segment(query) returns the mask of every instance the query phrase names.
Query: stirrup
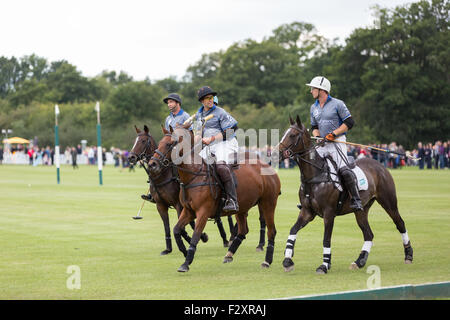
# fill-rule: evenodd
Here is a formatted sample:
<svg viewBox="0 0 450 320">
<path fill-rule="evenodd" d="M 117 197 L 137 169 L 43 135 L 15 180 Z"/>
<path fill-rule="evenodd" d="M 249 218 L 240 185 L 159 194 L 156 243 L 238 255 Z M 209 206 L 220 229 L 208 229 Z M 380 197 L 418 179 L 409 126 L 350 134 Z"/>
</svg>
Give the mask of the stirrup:
<svg viewBox="0 0 450 320">
<path fill-rule="evenodd" d="M 239 208 L 237 202 L 230 198 L 226 200 L 225 203 L 224 207 L 221 209 L 225 212 L 238 212 L 239 210 Z"/>
<path fill-rule="evenodd" d="M 144 200 L 155 203 L 155 201 L 153 197 L 152 198 L 151 194 L 147 195 L 141 195 L 141 198 Z"/>
<path fill-rule="evenodd" d="M 363 211 L 364 209 L 360 200 L 355 200 L 351 199 L 350 204 L 350 208 L 353 209 L 357 210 L 358 211 Z"/>
</svg>

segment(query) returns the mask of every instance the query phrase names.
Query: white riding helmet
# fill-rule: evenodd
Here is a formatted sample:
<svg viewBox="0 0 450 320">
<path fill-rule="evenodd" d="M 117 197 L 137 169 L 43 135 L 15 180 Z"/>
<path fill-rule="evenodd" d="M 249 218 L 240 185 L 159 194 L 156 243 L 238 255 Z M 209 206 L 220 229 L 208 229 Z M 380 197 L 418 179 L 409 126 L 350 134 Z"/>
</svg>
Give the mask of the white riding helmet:
<svg viewBox="0 0 450 320">
<path fill-rule="evenodd" d="M 329 80 L 326 78 L 322 76 L 317 76 L 313 78 L 309 84 L 305 84 L 308 86 L 324 90 L 330 93 L 331 88 L 331 84 Z"/>
</svg>

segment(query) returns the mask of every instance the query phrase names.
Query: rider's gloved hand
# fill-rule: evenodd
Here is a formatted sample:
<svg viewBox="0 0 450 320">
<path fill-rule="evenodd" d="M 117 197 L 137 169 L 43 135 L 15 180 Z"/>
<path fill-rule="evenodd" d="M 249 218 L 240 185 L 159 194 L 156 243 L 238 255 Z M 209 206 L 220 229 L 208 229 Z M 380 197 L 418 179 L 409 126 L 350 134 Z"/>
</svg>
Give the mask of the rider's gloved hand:
<svg viewBox="0 0 450 320">
<path fill-rule="evenodd" d="M 326 135 L 325 139 L 329 141 L 334 141 L 336 137 L 336 135 L 332 132 L 330 132 L 330 133 Z"/>
</svg>

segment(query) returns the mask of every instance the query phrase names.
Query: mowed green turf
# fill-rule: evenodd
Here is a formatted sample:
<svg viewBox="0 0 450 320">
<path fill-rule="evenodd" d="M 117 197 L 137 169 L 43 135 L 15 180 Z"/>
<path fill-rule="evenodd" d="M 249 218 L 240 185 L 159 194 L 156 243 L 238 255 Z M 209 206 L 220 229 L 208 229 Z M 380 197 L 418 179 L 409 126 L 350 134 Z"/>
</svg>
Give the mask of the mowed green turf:
<svg viewBox="0 0 450 320">
<path fill-rule="evenodd" d="M 257 208 L 250 211 L 248 223 L 250 231 L 230 264 L 221 263 L 227 250 L 223 245 L 216 226 L 211 220 L 206 227 L 210 242 L 199 244 L 191 270 L 184 274 L 175 271 L 185 260 L 173 241 L 173 252 L 167 256 L 158 255 L 165 247 L 163 225 L 154 204 L 145 203 L 142 213 L 145 219 L 137 221 L 133 219 L 142 203 L 140 196 L 147 189 L 145 172 L 141 169 L 131 172 L 108 166 L 104 169 L 104 185 L 99 187 L 97 167 L 84 165 L 75 171 L 69 166 L 61 167 L 61 185 L 56 185 L 56 169 L 52 167 L 41 167 L 0 165 L 0 299 L 266 299 L 366 289 L 368 277 L 367 267 L 374 264 L 381 269 L 381 286 L 388 286 L 446 281 L 450 281 L 450 170 L 419 171 L 416 167 L 392 171 L 397 189 L 400 212 L 405 222 L 414 250 L 414 263 L 405 266 L 401 237 L 390 218 L 376 202 L 373 206 L 369 218 L 374 235 L 374 243 L 366 268 L 359 270 L 349 270 L 349 264 L 358 257 L 364 239 L 352 213 L 335 219 L 332 243 L 332 270 L 326 275 L 316 275 L 315 270 L 322 262 L 323 219 L 317 218 L 298 234 L 294 255 L 295 269 L 286 274 L 281 266 L 288 234 L 297 217 L 299 169 L 279 170 L 283 188 L 276 211 L 277 235 L 275 245 L 274 262 L 268 270 L 260 268 L 266 254 L 254 251 L 260 235 Z M 66 284 L 68 277 L 67 268 L 74 265 L 80 268 L 81 288 L 70 290 Z M 171 208 L 171 230 L 176 222 L 176 212 Z M 223 219 L 228 234 L 227 220 Z M 190 235 L 192 231 L 188 225 L 187 229 Z"/>
</svg>

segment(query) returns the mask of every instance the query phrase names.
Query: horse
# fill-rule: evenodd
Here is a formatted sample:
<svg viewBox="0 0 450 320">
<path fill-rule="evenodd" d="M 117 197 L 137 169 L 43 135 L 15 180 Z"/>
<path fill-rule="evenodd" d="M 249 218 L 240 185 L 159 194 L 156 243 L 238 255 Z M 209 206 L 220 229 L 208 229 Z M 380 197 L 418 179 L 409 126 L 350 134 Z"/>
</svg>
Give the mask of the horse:
<svg viewBox="0 0 450 320">
<path fill-rule="evenodd" d="M 149 160 L 157 148 L 156 142 L 149 132 L 149 129 L 145 124 L 143 132 L 135 126 L 137 137 L 130 153 L 128 159 L 131 164 L 136 164 L 139 160 L 147 172 L 150 184 L 150 192 L 155 201 L 157 209 L 160 215 L 164 225 L 166 245 L 166 249 L 161 252 L 161 256 L 172 252 L 172 246 L 168 210 L 171 206 L 175 208 L 178 218 L 182 210 L 182 206 L 179 199 L 180 185 L 177 177 L 170 165 L 163 164 L 164 170 L 161 170 L 158 174 L 154 174 L 145 167 L 145 163 Z M 219 232 L 223 240 L 224 246 L 228 247 L 229 242 L 222 224 L 220 220 L 218 224 Z M 188 242 L 192 241 L 188 235 L 185 230 L 181 230 L 181 236 Z M 200 236 L 203 242 L 208 242 L 208 235 L 204 233 Z M 195 230 L 195 224 L 192 220 L 190 226 Z"/>
<path fill-rule="evenodd" d="M 295 160 L 301 172 L 301 185 L 299 190 L 300 212 L 296 221 L 292 227 L 286 244 L 285 257 L 282 263 L 284 270 L 288 272 L 294 269 L 293 255 L 296 238 L 298 231 L 306 226 L 317 215 L 323 218 L 324 223 L 323 250 L 323 264 L 316 269 L 317 274 L 326 274 L 331 267 L 331 238 L 335 216 L 347 214 L 354 211 L 349 206 L 350 202 L 347 191 L 339 192 L 332 180 L 327 160 L 319 155 L 316 149 L 320 144 L 314 145 L 308 132 L 297 115 L 296 122 L 290 117 L 290 126 L 285 133 L 277 148 L 281 159 L 291 158 Z M 413 251 L 404 222 L 399 213 L 394 181 L 388 170 L 376 160 L 366 158 L 356 160 L 356 164 L 366 175 L 368 183 L 368 190 L 359 191 L 364 210 L 354 212 L 357 223 L 363 234 L 364 244 L 358 258 L 350 264 L 350 269 L 356 269 L 363 268 L 366 264 L 374 236 L 368 221 L 368 212 L 375 200 L 380 204 L 391 218 L 401 234 L 404 248 L 405 263 L 410 264 L 413 259 Z M 333 143 L 322 140 L 322 143 Z"/>
<path fill-rule="evenodd" d="M 265 259 L 261 266 L 266 269 L 272 264 L 276 231 L 274 219 L 275 209 L 281 188 L 280 180 L 274 169 L 259 159 L 255 159 L 252 163 L 239 161 L 238 168 L 232 169 L 237 181 L 237 188 L 239 211 L 226 213 L 221 210 L 221 189 L 217 177 L 214 173 L 214 165 L 208 163 L 198 155 L 198 148 L 202 143 L 194 144 L 194 135 L 187 124 L 174 128 L 170 127 L 170 131 L 163 129 L 164 136 L 159 143 L 158 148 L 149 164 L 150 171 L 156 174 L 161 170 L 162 164 L 168 161 L 173 163 L 177 168 L 182 185 L 180 197 L 183 205 L 183 209 L 173 232 L 179 249 L 185 257 L 184 263 L 178 268 L 177 272 L 188 272 L 195 255 L 197 245 L 200 235 L 208 220 L 220 216 L 235 215 L 238 227 L 237 234 L 229 248 L 223 262 L 228 263 L 233 262 L 233 257 L 248 232 L 247 218 L 248 212 L 253 206 L 258 205 L 259 211 L 264 220 L 267 227 L 268 244 Z M 196 218 L 195 228 L 188 251 L 181 240 L 180 232 L 185 225 Z"/>
</svg>

